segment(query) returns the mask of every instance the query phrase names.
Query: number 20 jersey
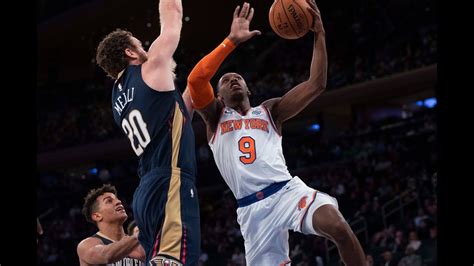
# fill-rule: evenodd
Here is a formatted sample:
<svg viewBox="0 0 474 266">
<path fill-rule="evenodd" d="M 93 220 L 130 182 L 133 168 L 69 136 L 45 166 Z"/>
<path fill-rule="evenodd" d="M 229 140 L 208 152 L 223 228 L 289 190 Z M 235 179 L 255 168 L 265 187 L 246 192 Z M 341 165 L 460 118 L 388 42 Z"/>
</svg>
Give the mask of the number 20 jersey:
<svg viewBox="0 0 474 266">
<path fill-rule="evenodd" d="M 228 107 L 224 107 L 220 115 L 217 130 L 209 142 L 209 145 L 213 153 L 216 164 L 225 181 L 237 199 L 239 199 L 261 190 L 269 185 L 273 183 L 287 180 L 292 178 L 287 169 L 282 150 L 282 138 L 277 131 L 268 110 L 263 106 L 257 106 L 248 110 L 247 114 L 243 115 L 233 109 Z"/>
<path fill-rule="evenodd" d="M 162 92 L 156 91 L 151 88 L 143 81 L 141 73 L 141 65 L 129 65 L 114 84 L 112 92 L 112 109 L 115 122 L 127 136 L 135 153 L 139 158 L 138 174 L 141 177 L 153 170 L 159 168 L 166 171 L 176 167 L 195 178 L 196 172 L 195 147 L 194 132 L 182 96 L 178 90 Z"/>
</svg>

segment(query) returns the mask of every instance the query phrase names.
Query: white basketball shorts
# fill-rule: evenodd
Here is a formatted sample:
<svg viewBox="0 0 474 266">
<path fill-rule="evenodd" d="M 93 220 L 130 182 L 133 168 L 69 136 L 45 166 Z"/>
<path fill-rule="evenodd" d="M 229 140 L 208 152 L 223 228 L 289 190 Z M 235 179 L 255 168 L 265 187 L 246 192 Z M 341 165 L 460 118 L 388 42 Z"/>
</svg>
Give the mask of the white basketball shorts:
<svg viewBox="0 0 474 266">
<path fill-rule="evenodd" d="M 330 204 L 338 208 L 338 204 L 336 199 L 323 192 L 317 191 L 307 186 L 300 178 L 296 176 L 290 180 L 287 184 L 278 191 L 268 197 L 247 206 L 238 208 L 237 211 L 237 218 L 244 240 L 247 266 L 267 266 L 290 265 L 289 255 L 288 230 L 291 230 L 305 234 L 310 234 L 321 235 L 314 231 L 312 224 L 312 217 L 314 212 L 323 205 Z"/>
</svg>

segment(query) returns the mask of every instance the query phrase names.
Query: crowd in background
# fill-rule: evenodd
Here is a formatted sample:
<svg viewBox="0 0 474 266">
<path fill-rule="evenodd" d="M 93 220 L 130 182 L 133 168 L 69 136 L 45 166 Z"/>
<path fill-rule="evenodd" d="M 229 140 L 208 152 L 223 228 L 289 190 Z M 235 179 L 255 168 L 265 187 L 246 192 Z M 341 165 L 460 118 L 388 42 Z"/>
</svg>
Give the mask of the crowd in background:
<svg viewBox="0 0 474 266">
<path fill-rule="evenodd" d="M 317 137 L 308 142 L 308 138 L 284 138 L 284 153 L 291 175 L 297 175 L 310 186 L 336 197 L 341 211 L 347 220 L 356 223 L 353 228 L 365 228 L 358 236 L 372 265 L 386 265 L 382 262 L 391 260 L 391 265 L 436 265 L 437 203 L 437 190 L 436 115 L 434 109 L 423 108 L 407 118 L 390 118 L 378 123 L 373 123 L 367 128 L 356 128 L 343 132 L 329 141 L 319 141 Z M 80 240 L 94 233 L 97 228 L 86 222 L 80 211 L 84 197 L 89 189 L 108 183 L 114 184 L 129 215 L 129 222 L 133 219 L 131 204 L 133 192 L 139 181 L 136 175 L 136 162 L 132 161 L 117 162 L 100 162 L 92 168 L 72 169 L 41 174 L 38 192 L 41 220 L 44 232 L 38 248 L 38 265 L 75 265 L 77 259 L 75 248 Z M 203 164 L 198 170 L 197 181 L 201 207 L 201 231 L 202 244 L 201 265 L 245 265 L 243 241 L 236 219 L 236 201 L 218 174 L 211 174 L 213 166 Z M 324 239 L 290 232 L 290 255 L 293 265 L 338 265 L 332 260 L 337 252 L 328 250 Z M 383 215 L 384 204 L 397 198 L 404 207 L 387 217 Z M 203 186 L 202 179 L 213 179 L 214 186 Z M 206 159 L 206 153 L 202 151 L 200 160 L 212 160 L 212 156 Z M 419 261 L 419 264 L 409 263 L 405 261 Z"/>
<path fill-rule="evenodd" d="M 344 9 L 328 8 L 323 17 L 325 27 L 328 56 L 328 81 L 327 90 L 337 89 L 345 86 L 412 70 L 437 63 L 437 26 L 435 10 L 431 1 L 419 1 L 401 4 L 375 1 L 367 1 L 362 3 L 351 3 Z M 47 151 L 101 141 L 122 135 L 119 128 L 113 123 L 111 101 L 111 81 L 97 65 L 90 63 L 96 74 L 92 79 L 59 83 L 54 81 L 54 74 L 49 80 L 40 82 L 37 92 L 38 122 L 37 126 L 38 152 Z M 250 98 L 252 105 L 257 105 L 269 98 L 281 96 L 292 87 L 308 78 L 312 51 L 313 37 L 310 33 L 298 40 L 287 41 L 279 38 L 272 31 L 268 31 L 235 50 L 223 64 L 216 77 L 228 71 L 236 71 L 243 75 L 252 94 Z M 184 91 L 187 75 L 204 54 L 192 54 L 183 44 L 175 54 L 177 78 L 176 83 L 178 89 Z M 95 54 L 95 49 L 100 39 L 111 28 L 84 38 L 88 39 L 90 54 Z M 49 66 L 53 69 L 62 66 Z M 213 84 L 218 81 L 214 77 Z M 409 8 L 410 12 L 403 12 Z"/>
</svg>

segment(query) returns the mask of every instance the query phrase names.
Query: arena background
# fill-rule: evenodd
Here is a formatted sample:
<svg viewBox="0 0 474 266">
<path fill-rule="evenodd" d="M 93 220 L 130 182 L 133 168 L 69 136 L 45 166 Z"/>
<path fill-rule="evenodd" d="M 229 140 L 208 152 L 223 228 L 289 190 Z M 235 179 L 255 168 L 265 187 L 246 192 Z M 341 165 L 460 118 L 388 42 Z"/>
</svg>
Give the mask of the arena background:
<svg viewBox="0 0 474 266">
<path fill-rule="evenodd" d="M 371 255 L 375 265 L 381 265 L 390 258 L 394 266 L 404 257 L 407 246 L 413 246 L 425 265 L 437 265 L 437 179 L 438 165 L 437 142 L 437 30 L 437 10 L 434 1 L 321 1 L 317 2 L 325 25 L 329 66 L 327 91 L 299 115 L 285 124 L 283 134 L 284 153 L 291 174 L 300 176 L 307 184 L 337 197 L 340 208 L 356 233 L 366 253 Z M 131 30 L 147 47 L 159 33 L 157 1 L 89 0 L 50 1 L 42 0 L 37 3 L 37 164 L 38 168 L 37 215 L 45 232 L 38 238 L 37 265 L 79 265 L 75 249 L 78 242 L 96 231 L 93 225 L 87 223 L 80 212 L 85 194 L 90 189 L 107 182 L 116 186 L 129 214 L 129 221 L 133 220 L 131 207 L 132 194 L 138 182 L 136 171 L 137 162 L 126 138 L 113 123 L 110 104 L 111 82 L 94 62 L 95 48 L 102 37 L 116 27 Z M 293 86 L 308 77 L 312 50 L 312 34 L 297 40 L 282 40 L 271 31 L 267 18 L 271 1 L 249 1 L 256 11 L 251 28 L 261 30 L 263 34 L 240 46 L 226 61 L 216 77 L 227 71 L 237 71 L 245 77 L 252 94 L 252 105 L 259 104 L 262 100 L 282 95 Z M 244 265 L 243 242 L 235 216 L 235 200 L 219 174 L 205 140 L 203 121 L 195 115 L 196 150 L 199 169 L 197 180 L 201 206 L 202 265 Z M 184 20 L 181 40 L 176 55 L 178 88 L 184 91 L 186 76 L 198 60 L 217 45 L 228 33 L 234 8 L 241 1 L 189 1 L 183 0 Z M 320 238 L 290 233 L 290 255 L 293 265 L 337 265 L 339 257 L 333 245 Z"/>
</svg>

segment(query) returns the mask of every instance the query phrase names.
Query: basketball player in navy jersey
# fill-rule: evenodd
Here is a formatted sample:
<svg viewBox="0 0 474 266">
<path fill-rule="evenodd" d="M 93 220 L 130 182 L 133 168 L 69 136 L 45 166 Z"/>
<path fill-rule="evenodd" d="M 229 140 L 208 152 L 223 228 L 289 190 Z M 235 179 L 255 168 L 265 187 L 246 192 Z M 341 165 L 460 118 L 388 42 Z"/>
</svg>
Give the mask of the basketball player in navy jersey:
<svg viewBox="0 0 474 266">
<path fill-rule="evenodd" d="M 104 185 L 101 187 L 90 191 L 85 198 L 84 206 L 82 211 L 85 216 L 86 220 L 96 225 L 99 230 L 96 234 L 81 241 L 77 247 L 77 251 L 81 266 L 96 265 L 118 265 L 145 266 L 145 252 L 138 242 L 137 235 L 128 236 L 125 232 L 123 226 L 128 217 L 121 202 L 117 197 L 117 192 L 115 187 L 110 185 Z"/>
<path fill-rule="evenodd" d="M 298 176 L 292 177 L 287 169 L 282 150 L 282 124 L 296 115 L 325 90 L 327 76 L 327 57 L 325 43 L 325 34 L 319 10 L 314 2 L 307 0 L 310 6 L 309 11 L 314 17 L 312 28 L 314 35 L 313 54 L 309 79 L 299 84 L 281 97 L 270 99 L 255 107 L 250 106 L 249 98 L 250 92 L 242 76 L 236 73 L 223 74 L 218 83 L 218 98 L 214 97 L 213 89 L 209 81 L 228 54 L 238 45 L 255 35 L 255 31 L 249 32 L 249 24 L 253 16 L 253 11 L 246 2 L 239 14 L 237 8 L 233 18 L 240 23 L 232 23 L 230 35 L 216 48 L 196 65 L 188 77 L 188 86 L 194 105 L 206 123 L 208 141 L 221 174 L 236 198 L 238 204 L 237 217 L 244 240 L 247 265 L 286 265 L 291 263 L 289 256 L 288 230 L 325 237 L 335 242 L 344 263 L 351 266 L 364 266 L 365 257 L 359 241 L 339 211 L 336 199 L 322 192 L 309 188 Z"/>
<path fill-rule="evenodd" d="M 98 46 L 96 58 L 99 65 L 115 81 L 112 91 L 112 105 L 114 120 L 127 136 L 133 150 L 139 159 L 138 174 L 141 180 L 134 194 L 132 206 L 135 220 L 139 229 L 139 240 L 146 252 L 146 261 L 153 265 L 196 265 L 200 254 L 200 230 L 198 196 L 195 185 L 196 167 L 194 135 L 191 124 L 192 107 L 190 96 L 185 90 L 183 97 L 175 87 L 174 80 L 175 76 L 174 71 L 175 63 L 172 57 L 179 43 L 182 24 L 182 0 L 159 0 L 159 10 L 161 30 L 160 34 L 147 51 L 143 50 L 142 43 L 128 31 L 116 30 L 105 37 Z"/>
</svg>

